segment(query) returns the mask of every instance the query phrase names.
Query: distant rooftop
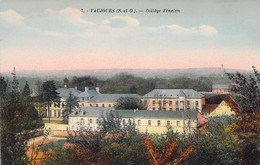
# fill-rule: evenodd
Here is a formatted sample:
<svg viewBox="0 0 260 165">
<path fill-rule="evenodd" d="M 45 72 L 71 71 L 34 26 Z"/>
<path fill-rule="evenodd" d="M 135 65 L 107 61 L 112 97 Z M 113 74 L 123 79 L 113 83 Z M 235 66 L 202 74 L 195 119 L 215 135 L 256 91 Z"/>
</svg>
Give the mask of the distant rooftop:
<svg viewBox="0 0 260 165">
<path fill-rule="evenodd" d="M 230 87 L 230 85 L 224 84 L 213 84 L 212 87 L 214 89 L 229 89 Z"/>
<path fill-rule="evenodd" d="M 76 110 L 76 111 L 69 115 L 69 117 L 102 117 L 107 115 L 112 109 L 111 107 L 82 107 Z"/>
<path fill-rule="evenodd" d="M 195 98 L 201 98 L 205 96 L 192 89 L 155 89 L 143 96 L 145 98 L 156 98 L 160 97 L 165 98 L 176 98 L 180 97 Z"/>
<path fill-rule="evenodd" d="M 70 92 L 71 92 L 73 96 L 77 96 L 81 93 L 83 93 L 75 88 L 59 88 L 55 91 L 58 92 L 60 97 L 63 99 L 67 99 L 69 96 Z"/>
<path fill-rule="evenodd" d="M 187 119 L 196 120 L 198 112 L 196 111 L 159 111 L 141 110 L 114 110 L 110 112 L 115 116 L 117 116 L 127 118 L 144 118 L 151 119 L 155 118 L 157 119 L 161 118 L 166 119 Z"/>
<path fill-rule="evenodd" d="M 97 95 L 91 99 L 90 100 L 89 102 L 116 102 L 119 98 L 124 97 L 128 97 L 141 98 L 141 96 L 137 94 L 101 94 Z"/>
<path fill-rule="evenodd" d="M 86 91 L 85 91 L 79 94 L 77 97 L 90 97 L 90 98 L 95 96 L 99 94 L 96 90 L 88 90 Z"/>
</svg>

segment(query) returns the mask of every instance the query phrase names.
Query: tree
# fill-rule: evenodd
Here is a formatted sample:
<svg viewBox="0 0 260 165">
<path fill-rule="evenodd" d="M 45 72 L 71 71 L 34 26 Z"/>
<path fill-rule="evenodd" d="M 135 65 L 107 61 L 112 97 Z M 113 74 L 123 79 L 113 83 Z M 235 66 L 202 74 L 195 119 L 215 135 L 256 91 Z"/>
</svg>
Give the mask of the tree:
<svg viewBox="0 0 260 165">
<path fill-rule="evenodd" d="M 132 85 L 130 88 L 130 93 L 137 93 L 137 89 L 135 85 Z"/>
<path fill-rule="evenodd" d="M 237 74 L 227 73 L 228 76 L 235 84 L 232 89 L 237 95 L 235 95 L 235 99 L 239 106 L 240 111 L 243 113 L 259 113 L 260 111 L 260 75 L 253 65 L 252 69 L 253 67 L 254 74 L 249 76 L 249 78 L 248 78 L 240 73 L 239 72 L 235 73 Z"/>
<path fill-rule="evenodd" d="M 24 87 L 23 94 L 24 97 L 29 97 L 30 95 L 30 90 L 28 82 L 26 80 L 26 83 Z"/>
<path fill-rule="evenodd" d="M 110 132 L 108 133 L 120 132 L 122 131 L 121 126 L 121 119 L 118 115 L 116 116 L 112 115 L 114 114 L 109 113 L 108 115 L 107 113 L 107 116 L 102 118 L 102 119 L 99 123 L 100 129 L 102 133 L 106 133 Z"/>
<path fill-rule="evenodd" d="M 75 77 L 72 79 L 71 86 L 77 86 L 78 90 L 83 91 L 85 90 L 85 87 L 89 87 L 92 88 L 97 86 L 98 80 L 96 77 L 86 76 L 82 77 Z"/>
<path fill-rule="evenodd" d="M 38 114 L 33 105 L 28 98 L 23 97 L 19 91 L 18 88 L 19 83 L 16 79 L 15 68 L 12 74 L 13 76 L 12 86 L 11 90 L 4 95 L 1 99 L 1 107 L 0 111 L 1 125 L 0 129 L 1 137 L 1 164 L 28 164 L 26 153 L 26 143 L 32 130 L 34 130 L 43 126 L 41 120 L 38 116 Z"/>
<path fill-rule="evenodd" d="M 77 106 L 79 101 L 78 100 L 76 96 L 74 96 L 70 91 L 69 96 L 66 100 L 66 105 L 65 105 L 66 107 L 64 111 L 63 112 L 63 118 L 69 119 L 68 118 L 68 117 L 72 112 L 73 109 Z"/>
<path fill-rule="evenodd" d="M 50 121 L 50 114 L 51 116 L 50 109 L 50 103 L 53 102 L 57 102 L 55 103 L 59 102 L 60 98 L 58 95 L 58 93 L 56 91 L 57 89 L 55 85 L 55 83 L 52 79 L 52 81 L 47 81 L 43 83 L 42 88 L 41 99 L 42 101 L 47 103 L 48 110 L 47 108 L 47 110 L 49 119 Z"/>
<path fill-rule="evenodd" d="M 119 98 L 116 102 L 115 107 L 115 109 L 119 110 L 117 109 L 128 110 L 139 109 L 143 109 L 142 101 L 140 99 L 133 97 L 123 97 Z"/>
<path fill-rule="evenodd" d="M 4 77 L 0 76 L 0 97 L 4 96 L 6 94 L 7 90 L 7 82 L 6 82 Z"/>
</svg>

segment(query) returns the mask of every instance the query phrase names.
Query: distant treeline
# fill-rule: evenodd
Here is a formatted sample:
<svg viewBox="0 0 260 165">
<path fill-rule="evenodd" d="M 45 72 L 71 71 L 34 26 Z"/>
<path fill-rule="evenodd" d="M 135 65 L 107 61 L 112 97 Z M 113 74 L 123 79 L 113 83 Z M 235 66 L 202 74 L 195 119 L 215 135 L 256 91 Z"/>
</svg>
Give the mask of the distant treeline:
<svg viewBox="0 0 260 165">
<path fill-rule="evenodd" d="M 84 91 L 86 86 L 90 89 L 95 89 L 95 87 L 100 87 L 100 93 L 136 93 L 140 95 L 143 95 L 156 88 L 161 88 L 182 89 L 193 89 L 199 91 L 212 91 L 212 84 L 218 83 L 219 84 L 227 84 L 231 82 L 225 75 L 224 77 L 218 76 L 209 76 L 193 78 L 189 76 L 178 77 L 158 78 L 159 77 L 151 78 L 147 78 L 139 77 L 126 73 L 121 73 L 106 79 L 104 79 L 92 76 L 68 77 L 69 81 L 69 87 L 74 87 L 76 86 L 78 90 Z M 54 80 L 57 88 L 63 87 L 63 78 L 59 77 L 54 78 L 54 77 L 50 78 L 50 77 L 43 78 L 31 77 L 17 77 L 20 83 L 19 82 L 20 89 L 24 89 L 23 88 L 27 80 L 31 89 L 33 88 L 38 89 L 42 83 L 48 80 Z"/>
<path fill-rule="evenodd" d="M 96 86 L 100 87 L 100 93 L 136 93 L 140 95 L 143 95 L 156 88 L 160 88 L 183 89 L 193 89 L 199 91 L 212 91 L 212 85 L 214 81 L 210 78 L 204 77 L 200 77 L 196 79 L 187 78 L 183 77 L 170 79 L 156 78 L 146 78 L 136 77 L 132 75 L 126 73 L 122 73 L 105 80 L 100 80 L 95 77 L 88 76 L 82 77 L 73 77 L 72 81 L 70 81 L 70 87 L 74 87 L 77 86 L 77 89 L 83 91 L 86 86 L 93 90 Z"/>
</svg>

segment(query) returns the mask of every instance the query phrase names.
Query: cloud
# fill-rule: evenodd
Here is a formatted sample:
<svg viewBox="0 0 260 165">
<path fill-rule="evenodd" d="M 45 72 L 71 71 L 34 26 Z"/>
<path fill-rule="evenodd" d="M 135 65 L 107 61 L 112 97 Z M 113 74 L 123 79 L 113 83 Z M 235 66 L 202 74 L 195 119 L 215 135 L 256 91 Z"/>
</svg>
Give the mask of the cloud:
<svg viewBox="0 0 260 165">
<path fill-rule="evenodd" d="M 139 22 L 138 20 L 132 17 L 128 16 L 114 16 L 114 17 L 107 19 L 104 21 L 103 22 L 103 23 L 111 26 L 112 27 L 118 28 L 123 27 L 138 27 L 140 23 Z"/>
<path fill-rule="evenodd" d="M 4 12 L 0 12 L 0 19 L 2 19 L 10 23 L 16 23 L 21 21 L 22 19 L 23 21 L 23 17 L 20 15 L 15 11 L 11 9 L 8 10 Z"/>
<path fill-rule="evenodd" d="M 52 14 L 53 13 L 53 9 L 51 8 L 47 8 L 44 12 L 44 14 L 49 15 L 47 14 Z"/>
<path fill-rule="evenodd" d="M 76 8 L 73 8 L 70 7 L 66 8 L 62 10 L 59 11 L 59 13 L 60 15 L 65 17 L 69 22 L 75 25 L 78 24 L 92 25 L 96 25 L 94 23 L 90 22 L 87 21 L 82 18 L 82 14 L 80 10 Z"/>
<path fill-rule="evenodd" d="M 202 25 L 199 27 L 186 28 L 182 27 L 179 25 L 173 24 L 175 25 L 167 25 L 159 26 L 159 29 L 168 31 L 169 32 L 175 34 L 182 34 L 197 35 L 210 36 L 214 36 L 218 34 L 217 30 L 213 27 L 208 25 Z"/>
</svg>

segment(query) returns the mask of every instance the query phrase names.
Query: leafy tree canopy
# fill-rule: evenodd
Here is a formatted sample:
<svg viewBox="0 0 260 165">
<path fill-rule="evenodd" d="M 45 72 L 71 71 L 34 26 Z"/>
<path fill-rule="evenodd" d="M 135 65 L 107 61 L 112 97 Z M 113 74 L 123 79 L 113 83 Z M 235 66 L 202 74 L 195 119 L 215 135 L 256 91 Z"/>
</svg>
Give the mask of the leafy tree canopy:
<svg viewBox="0 0 260 165">
<path fill-rule="evenodd" d="M 260 111 L 260 75 L 254 66 L 253 67 L 253 75 L 250 75 L 249 78 L 248 78 L 240 73 L 239 72 L 235 73 L 237 74 L 227 73 L 228 76 L 235 84 L 232 89 L 237 95 L 235 95 L 235 99 L 239 106 L 241 112 L 244 113 L 259 113 Z"/>
<path fill-rule="evenodd" d="M 140 99 L 133 97 L 123 97 L 119 98 L 116 102 L 115 107 L 115 109 L 119 110 L 117 109 L 126 110 L 141 109 L 143 109 L 142 101 Z"/>
<path fill-rule="evenodd" d="M 66 100 L 66 107 L 63 112 L 63 117 L 68 119 L 69 114 L 71 114 L 73 109 L 77 106 L 78 106 L 78 102 L 79 102 L 76 96 L 75 96 L 70 92 L 69 96 Z"/>
</svg>

